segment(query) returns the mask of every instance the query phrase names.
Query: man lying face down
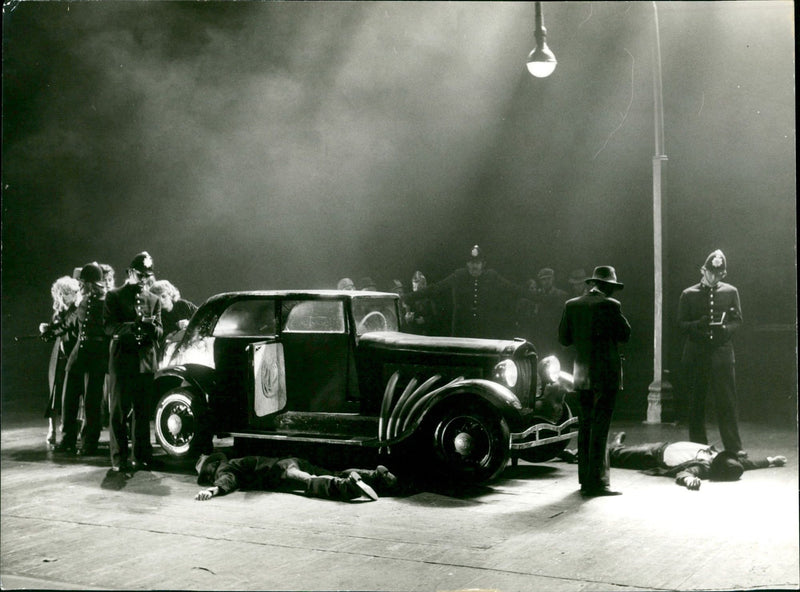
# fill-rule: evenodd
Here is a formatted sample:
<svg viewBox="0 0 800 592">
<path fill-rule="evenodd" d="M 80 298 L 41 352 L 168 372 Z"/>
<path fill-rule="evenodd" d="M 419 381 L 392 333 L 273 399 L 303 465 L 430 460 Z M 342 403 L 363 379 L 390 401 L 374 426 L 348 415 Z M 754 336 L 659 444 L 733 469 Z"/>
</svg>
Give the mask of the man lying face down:
<svg viewBox="0 0 800 592">
<path fill-rule="evenodd" d="M 197 493 L 194 499 L 202 501 L 238 490 L 288 491 L 300 491 L 309 496 L 342 501 L 348 501 L 364 496 L 374 501 L 378 499 L 378 490 L 383 494 L 391 493 L 397 486 L 397 479 L 386 467 L 379 465 L 375 470 L 357 469 L 335 472 L 316 466 L 306 460 L 294 457 L 275 458 L 260 456 L 247 456 L 228 460 L 225 454 L 217 452 L 210 455 L 201 455 L 196 464 L 198 484 L 211 486 Z"/>
</svg>

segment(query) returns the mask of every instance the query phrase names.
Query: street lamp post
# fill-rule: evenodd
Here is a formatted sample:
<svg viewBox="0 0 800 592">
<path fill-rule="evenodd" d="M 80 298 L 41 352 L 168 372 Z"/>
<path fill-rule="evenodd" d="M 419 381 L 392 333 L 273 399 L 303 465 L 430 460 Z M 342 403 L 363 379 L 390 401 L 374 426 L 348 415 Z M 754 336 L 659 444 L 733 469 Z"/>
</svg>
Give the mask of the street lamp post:
<svg viewBox="0 0 800 592">
<path fill-rule="evenodd" d="M 653 380 L 648 389 L 648 403 L 646 423 L 661 423 L 665 416 L 673 412 L 673 397 L 672 388 L 667 371 L 664 367 L 664 277 L 664 257 L 666 197 L 663 188 L 667 158 L 664 143 L 664 125 L 660 41 L 657 4 L 653 0 L 654 22 L 653 70 L 655 151 L 652 161 L 653 195 L 654 281 L 654 343 Z"/>
</svg>

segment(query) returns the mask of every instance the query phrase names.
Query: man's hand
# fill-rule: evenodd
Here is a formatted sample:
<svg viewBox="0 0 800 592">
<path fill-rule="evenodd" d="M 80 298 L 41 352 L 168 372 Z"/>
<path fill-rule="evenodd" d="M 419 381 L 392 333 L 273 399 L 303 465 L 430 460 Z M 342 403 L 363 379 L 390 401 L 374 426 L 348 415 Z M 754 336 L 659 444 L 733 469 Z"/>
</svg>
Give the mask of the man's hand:
<svg viewBox="0 0 800 592">
<path fill-rule="evenodd" d="M 773 457 L 767 457 L 768 462 L 771 467 L 785 466 L 787 462 L 786 456 L 775 456 Z"/>
<path fill-rule="evenodd" d="M 698 477 L 689 475 L 690 476 L 685 476 L 681 478 L 682 483 L 687 489 L 692 490 L 699 490 L 702 482 Z"/>
<path fill-rule="evenodd" d="M 219 487 L 212 487 L 202 490 L 196 494 L 195 499 L 199 501 L 204 501 L 210 499 L 215 496 L 219 493 Z"/>
</svg>

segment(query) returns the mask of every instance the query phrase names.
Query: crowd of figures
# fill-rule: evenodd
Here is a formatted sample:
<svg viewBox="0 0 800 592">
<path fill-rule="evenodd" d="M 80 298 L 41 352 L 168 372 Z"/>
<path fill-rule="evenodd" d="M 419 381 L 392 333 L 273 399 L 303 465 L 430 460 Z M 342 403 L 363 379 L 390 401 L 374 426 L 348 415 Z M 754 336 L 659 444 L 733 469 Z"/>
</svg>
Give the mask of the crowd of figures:
<svg viewBox="0 0 800 592">
<path fill-rule="evenodd" d="M 39 325 L 41 339 L 53 342 L 49 371 L 49 396 L 46 412 L 49 422 L 47 442 L 59 454 L 92 456 L 97 454 L 99 437 L 103 427 L 108 426 L 112 468 L 118 471 L 128 468 L 128 439 L 132 440 L 132 466 L 147 467 L 152 458 L 149 423 L 152 410 L 153 378 L 160 352 L 168 335 L 184 328 L 196 309 L 195 305 L 181 298 L 179 290 L 167 280 L 156 280 L 151 256 L 146 251 L 134 256 L 122 286 L 115 287 L 115 272 L 110 265 L 93 262 L 75 269 L 72 275 L 58 278 L 52 286 L 53 312 L 51 320 Z M 58 437 L 59 416 L 61 433 Z"/>
<path fill-rule="evenodd" d="M 411 277 L 409 290 L 406 283 L 395 278 L 384 290 L 399 294 L 401 298 L 401 321 L 404 331 L 417 334 L 483 338 L 507 338 L 522 337 L 534 343 L 541 356 L 563 351 L 557 340 L 558 327 L 565 300 L 585 294 L 587 273 L 582 269 L 575 269 L 568 276 L 569 290 L 560 288 L 556 271 L 548 267 L 540 269 L 534 278 L 529 278 L 523 285 L 510 281 L 488 266 L 482 248 L 475 244 L 465 258 L 465 265 L 439 281 L 429 284 L 425 274 L 418 270 Z M 348 290 L 377 290 L 376 283 L 368 276 L 356 282 L 346 277 L 338 282 L 337 288 Z"/>
<path fill-rule="evenodd" d="M 613 294 L 623 288 L 612 266 L 597 266 L 589 278 L 581 268 L 569 274 L 570 292 L 557 288 L 555 270 L 545 267 L 523 287 L 488 268 L 480 246 L 471 247 L 464 266 L 431 285 L 420 270 L 412 274 L 410 291 L 401 280 L 394 280 L 388 290 L 400 295 L 402 330 L 417 334 L 475 338 L 525 338 L 534 343 L 541 358 L 557 352 L 572 368 L 580 407 L 577 458 L 582 493 L 590 496 L 619 494 L 610 489 L 609 465 L 657 470 L 655 474 L 678 475 L 677 481 L 691 490 L 699 487 L 700 475 L 706 476 L 715 458 L 715 474 L 738 478 L 742 469 L 785 465 L 784 456 L 749 461 L 738 431 L 732 336 L 743 320 L 737 288 L 721 281 L 727 275 L 727 260 L 719 249 L 709 254 L 701 268 L 701 281 L 683 291 L 679 304 L 679 324 L 685 338 L 680 385 L 690 402 L 689 443 L 652 443 L 625 449 L 617 438 L 609 456 L 608 433 L 621 379 L 619 345 L 629 340 L 631 328 Z M 52 284 L 53 318 L 39 327 L 40 337 L 53 343 L 49 375 L 47 443 L 59 454 L 96 456 L 102 427 L 108 426 L 111 467 L 115 472 L 149 467 L 152 461 L 150 422 L 153 413 L 154 375 L 167 338 L 185 328 L 198 307 L 183 298 L 169 280 L 156 280 L 151 256 L 146 251 L 134 256 L 122 285 L 116 288 L 113 267 L 92 261 Z M 232 490 L 222 469 L 267 488 L 271 482 L 298 484 L 312 494 L 348 500 L 363 494 L 376 499 L 372 486 L 390 481 L 385 467 L 370 471 L 355 469 L 335 477 L 321 468 L 305 467 L 303 459 L 267 459 L 259 456 L 247 461 L 206 461 L 212 450 L 205 450 L 197 469 L 200 478 L 215 485 L 197 495 L 200 500 Z M 705 423 L 705 402 L 708 394 L 713 397 L 725 455 L 708 445 Z M 347 277 L 338 282 L 338 290 L 378 290 L 376 283 L 366 276 L 357 284 Z M 61 416 L 61 438 L 57 433 Z"/>
</svg>

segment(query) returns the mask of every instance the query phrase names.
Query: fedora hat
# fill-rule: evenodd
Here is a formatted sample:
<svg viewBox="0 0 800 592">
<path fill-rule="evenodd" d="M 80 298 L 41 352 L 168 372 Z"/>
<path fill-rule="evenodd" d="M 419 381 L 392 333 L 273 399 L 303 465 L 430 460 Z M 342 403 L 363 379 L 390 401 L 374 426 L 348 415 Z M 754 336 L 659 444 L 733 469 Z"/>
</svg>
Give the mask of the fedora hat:
<svg viewBox="0 0 800 592">
<path fill-rule="evenodd" d="M 218 461 L 228 460 L 225 454 L 220 452 L 216 452 L 209 455 L 201 455 L 197 460 L 195 468 L 198 475 L 197 480 L 197 484 L 203 484 L 210 481 L 208 473 L 211 463 Z"/>
<path fill-rule="evenodd" d="M 615 269 L 611 266 L 598 266 L 594 268 L 592 277 L 584 279 L 586 283 L 595 282 L 600 282 L 614 287 L 621 290 L 625 285 L 619 282 L 618 283 Z"/>
</svg>

